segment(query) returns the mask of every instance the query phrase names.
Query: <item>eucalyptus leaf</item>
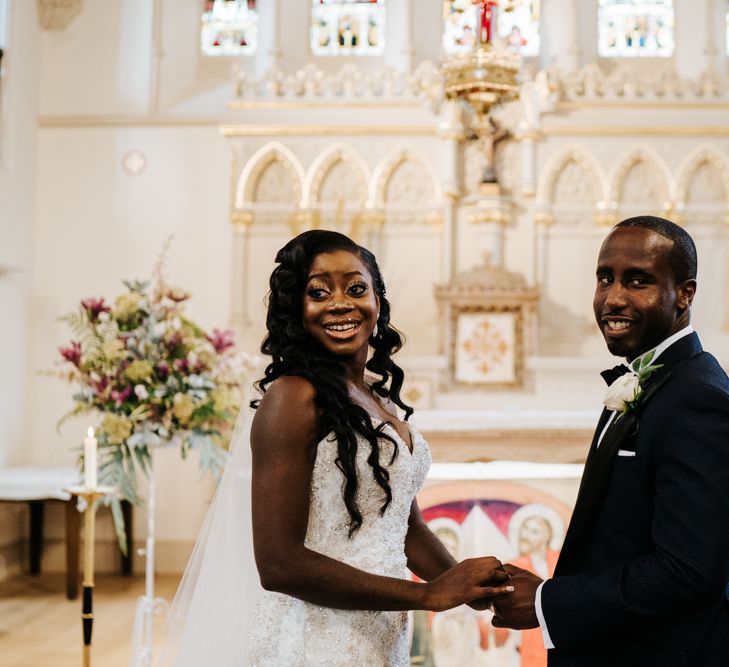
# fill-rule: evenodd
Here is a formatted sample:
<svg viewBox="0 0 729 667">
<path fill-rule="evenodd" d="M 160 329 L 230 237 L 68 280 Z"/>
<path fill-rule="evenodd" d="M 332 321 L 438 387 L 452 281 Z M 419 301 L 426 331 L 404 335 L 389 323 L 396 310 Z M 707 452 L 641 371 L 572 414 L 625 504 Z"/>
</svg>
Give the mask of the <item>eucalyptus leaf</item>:
<svg viewBox="0 0 729 667">
<path fill-rule="evenodd" d="M 128 547 L 125 530 L 125 524 L 120 500 L 116 496 L 112 496 L 109 502 L 111 508 L 116 536 L 121 551 L 126 557 L 128 554 Z"/>
</svg>

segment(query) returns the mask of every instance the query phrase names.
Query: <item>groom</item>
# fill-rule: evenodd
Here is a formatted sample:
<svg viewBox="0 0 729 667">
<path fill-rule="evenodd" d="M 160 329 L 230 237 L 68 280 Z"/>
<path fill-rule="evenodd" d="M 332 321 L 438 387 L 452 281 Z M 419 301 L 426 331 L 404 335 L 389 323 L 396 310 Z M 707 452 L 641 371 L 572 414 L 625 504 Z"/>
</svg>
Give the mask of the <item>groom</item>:
<svg viewBox="0 0 729 667">
<path fill-rule="evenodd" d="M 516 592 L 495 601 L 494 625 L 516 628 L 541 627 L 550 666 L 725 667 L 729 664 L 729 602 L 726 597 L 729 578 L 729 380 L 713 356 L 704 351 L 690 324 L 690 311 L 696 288 L 696 249 L 690 236 L 679 226 L 661 218 L 642 216 L 623 221 L 610 231 L 599 252 L 593 312 L 610 351 L 630 363 L 602 373 L 611 387 L 594 435 L 573 514 L 553 578 L 544 581 L 527 571 L 508 566 Z"/>
</svg>

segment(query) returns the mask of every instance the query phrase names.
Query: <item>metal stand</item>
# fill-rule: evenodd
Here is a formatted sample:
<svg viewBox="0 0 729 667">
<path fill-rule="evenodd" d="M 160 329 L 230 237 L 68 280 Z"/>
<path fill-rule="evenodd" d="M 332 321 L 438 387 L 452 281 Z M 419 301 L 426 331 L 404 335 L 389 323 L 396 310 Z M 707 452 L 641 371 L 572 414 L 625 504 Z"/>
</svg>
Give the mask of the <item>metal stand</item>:
<svg viewBox="0 0 729 667">
<path fill-rule="evenodd" d="M 154 616 L 159 616 L 167 612 L 168 603 L 163 597 L 154 598 L 154 580 L 155 518 L 155 490 L 154 467 L 149 465 L 147 509 L 147 533 L 145 549 L 140 549 L 138 553 L 145 556 L 146 561 L 145 572 L 145 595 L 138 597 L 133 630 L 131 654 L 128 667 L 151 667 L 153 659 L 154 648 L 153 643 L 153 622 Z"/>
<path fill-rule="evenodd" d="M 87 502 L 84 512 L 84 563 L 82 609 L 83 647 L 83 667 L 91 667 L 91 652 L 93 621 L 94 556 L 95 538 L 95 516 L 96 510 L 95 501 L 100 497 L 111 493 L 115 490 L 110 487 L 89 488 L 80 486 L 75 486 L 64 490 L 73 495 L 81 497 Z"/>
</svg>

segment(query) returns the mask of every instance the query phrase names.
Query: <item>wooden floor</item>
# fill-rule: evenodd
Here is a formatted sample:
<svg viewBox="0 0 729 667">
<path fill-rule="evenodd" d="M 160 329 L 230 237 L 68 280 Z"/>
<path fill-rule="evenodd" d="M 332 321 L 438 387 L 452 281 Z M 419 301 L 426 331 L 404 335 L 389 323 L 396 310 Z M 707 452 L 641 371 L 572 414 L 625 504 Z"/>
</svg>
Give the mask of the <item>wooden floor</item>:
<svg viewBox="0 0 729 667">
<path fill-rule="evenodd" d="M 25 575 L 0 582 L 0 667 L 82 667 L 81 599 L 70 601 L 65 598 L 65 580 L 63 575 L 42 574 L 36 577 Z M 144 581 L 142 576 L 99 575 L 96 580 L 94 595 L 94 616 L 92 658 L 92 667 L 126 667 L 129 661 L 132 632 L 137 597 L 144 593 Z M 178 583 L 177 576 L 158 576 L 155 583 L 155 594 L 171 601 Z M 161 622 L 156 621 L 156 637 L 161 637 Z"/>
</svg>

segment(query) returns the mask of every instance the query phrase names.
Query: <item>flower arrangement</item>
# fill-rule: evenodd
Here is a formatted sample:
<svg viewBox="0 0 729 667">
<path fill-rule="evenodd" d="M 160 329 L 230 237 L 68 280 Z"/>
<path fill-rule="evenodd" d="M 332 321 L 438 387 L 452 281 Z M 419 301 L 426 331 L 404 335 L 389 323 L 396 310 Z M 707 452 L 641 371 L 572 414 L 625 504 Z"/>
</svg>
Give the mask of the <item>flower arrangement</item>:
<svg viewBox="0 0 729 667">
<path fill-rule="evenodd" d="M 98 442 L 99 484 L 117 487 L 121 498 L 140 505 L 137 489 L 138 472 L 147 475 L 152 464 L 150 449 L 167 444 L 178 447 L 183 459 L 190 450 L 198 450 L 200 467 L 218 478 L 224 465 L 229 437 L 240 406 L 241 383 L 254 367 L 255 359 L 235 350 L 231 332 L 214 329 L 209 334 L 184 315 L 184 305 L 190 294 L 167 284 L 163 275 L 164 251 L 155 265 L 152 282 L 125 281 L 126 290 L 109 305 L 102 297 L 81 300 L 80 309 L 61 318 L 72 328 L 75 339 L 58 349 L 63 360 L 53 374 L 79 386 L 73 397 L 75 405 L 59 422 L 59 427 L 68 418 L 92 411 L 100 413 L 101 419 L 96 434 Z M 120 546 L 126 551 L 119 497 L 106 499 L 111 505 Z"/>
<path fill-rule="evenodd" d="M 654 371 L 662 367 L 662 365 L 651 365 L 655 352 L 651 351 L 635 360 L 630 366 L 628 371 L 613 382 L 607 389 L 603 404 L 607 409 L 618 412 L 616 422 L 629 411 L 637 407 L 643 394 L 645 381 L 651 376 Z"/>
</svg>

